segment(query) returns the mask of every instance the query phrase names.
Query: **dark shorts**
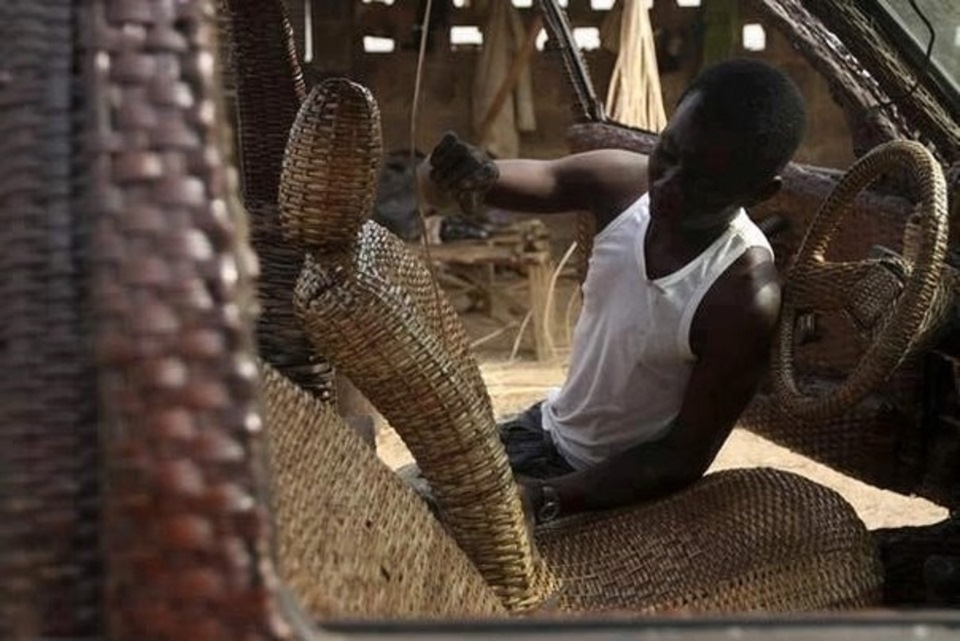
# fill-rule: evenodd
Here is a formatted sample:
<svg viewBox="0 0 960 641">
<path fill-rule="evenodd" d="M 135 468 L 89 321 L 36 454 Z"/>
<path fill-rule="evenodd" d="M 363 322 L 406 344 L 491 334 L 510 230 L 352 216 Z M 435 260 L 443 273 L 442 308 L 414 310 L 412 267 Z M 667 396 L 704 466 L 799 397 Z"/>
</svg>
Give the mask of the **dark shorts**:
<svg viewBox="0 0 960 641">
<path fill-rule="evenodd" d="M 498 425 L 500 438 L 505 447 L 511 468 L 516 475 L 543 479 L 555 477 L 570 473 L 574 470 L 557 449 L 549 433 L 544 431 L 542 425 L 541 403 L 537 403 L 525 411 L 503 422 Z"/>
</svg>

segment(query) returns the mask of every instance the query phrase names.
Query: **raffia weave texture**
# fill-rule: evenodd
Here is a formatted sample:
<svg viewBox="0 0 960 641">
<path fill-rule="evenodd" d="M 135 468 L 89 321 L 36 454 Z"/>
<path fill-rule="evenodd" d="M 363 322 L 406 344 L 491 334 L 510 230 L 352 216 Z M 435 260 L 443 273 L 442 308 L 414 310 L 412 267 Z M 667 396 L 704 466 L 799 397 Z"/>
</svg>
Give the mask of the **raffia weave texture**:
<svg viewBox="0 0 960 641">
<path fill-rule="evenodd" d="M 271 455 L 281 572 L 310 614 L 320 618 L 433 618 L 505 616 L 503 608 L 474 566 L 421 501 L 329 407 L 311 398 L 273 369 L 264 365 L 261 371 Z"/>
<path fill-rule="evenodd" d="M 456 359 L 432 323 L 420 313 L 416 303 L 432 293 L 427 269 L 394 236 L 371 221 L 362 230 L 358 263 L 325 270 L 309 257 L 296 292 L 296 300 L 309 335 L 320 352 L 328 356 L 363 392 L 404 439 L 434 489 L 446 523 L 456 540 L 509 607 L 522 608 L 538 602 L 549 587 L 541 581 L 527 537 L 520 502 L 484 388 L 478 385 L 479 374 L 475 362 Z M 402 286 L 386 279 L 375 267 L 387 263 L 402 266 L 393 273 L 414 275 Z"/>
<path fill-rule="evenodd" d="M 80 160 L 90 175 L 80 214 L 91 224 L 86 281 L 99 407 L 98 421 L 104 495 L 101 516 L 106 580 L 104 618 L 109 639 L 291 639 L 294 629 L 278 594 L 279 586 L 272 555 L 262 423 L 257 406 L 258 376 L 254 359 L 252 259 L 230 165 L 230 139 L 224 125 L 219 79 L 212 61 L 217 50 L 216 14 L 211 0 L 177 3 L 92 0 L 76 5 L 84 46 L 77 62 L 84 84 Z"/>
<path fill-rule="evenodd" d="M 76 207 L 73 85 L 74 41 L 77 37 L 72 1 L 6 0 L 0 3 L 0 221 L 0 427 L 3 445 L 0 449 L 0 638 L 13 639 L 94 637 L 101 634 L 102 582 L 98 520 L 100 502 L 95 392 L 84 313 L 82 268 L 86 257 L 82 241 L 87 227 Z"/>
<path fill-rule="evenodd" d="M 798 610 L 867 604 L 879 595 L 880 572 L 866 530 L 849 507 L 831 491 L 796 477 L 771 471 L 745 471 L 708 477 L 703 483 L 668 501 L 623 512 L 608 518 L 589 517 L 540 532 L 538 541 L 551 587 L 561 586 L 562 609 L 580 612 L 608 609 L 666 610 L 683 607 L 695 610 L 751 609 Z M 424 470 L 435 469 L 432 484 L 439 498 L 469 492 L 487 511 L 468 511 L 476 502 L 443 511 L 466 520 L 466 535 L 454 532 L 459 542 L 479 546 L 471 551 L 499 563 L 486 575 L 493 585 L 509 576 L 502 568 L 513 569 L 524 539 L 506 519 L 498 522 L 489 497 L 477 491 L 491 481 L 489 461 L 503 457 L 501 443 L 479 437 L 493 432 L 493 417 L 479 409 L 469 388 L 424 324 L 413 318 L 411 300 L 402 298 L 402 288 L 381 283 L 375 273 L 355 273 L 350 281 L 319 284 L 320 269 L 308 261 L 300 296 L 314 294 L 304 312 L 311 334 L 337 364 L 344 357 L 344 367 L 404 436 Z M 361 239 L 361 248 L 368 247 L 367 237 L 388 233 L 369 222 Z M 488 529 L 497 528 L 497 545 L 490 544 Z M 468 428 L 478 436 L 472 443 L 462 436 Z M 701 580 L 708 570 L 725 580 Z M 372 252 L 386 252 L 383 245 L 373 245 Z M 727 550 L 726 537 L 738 544 Z"/>
<path fill-rule="evenodd" d="M 290 130 L 306 91 L 289 23 L 280 0 L 218 0 L 222 14 L 223 36 L 230 38 L 229 48 L 233 68 L 226 74 L 235 83 L 242 196 L 250 222 L 251 242 L 258 255 L 260 270 L 257 286 L 261 310 L 257 323 L 257 336 L 260 351 L 268 361 L 301 386 L 325 401 L 334 403 L 336 389 L 332 367 L 311 349 L 293 309 L 292 291 L 303 260 L 303 249 L 283 237 L 279 219 L 278 197 L 281 165 Z"/>
<path fill-rule="evenodd" d="M 269 370 L 261 379 L 253 355 L 251 263 L 240 210 L 236 205 L 216 79 L 207 62 L 217 46 L 212 2 L 169 4 L 92 0 L 78 8 L 84 44 L 77 61 L 86 90 L 79 145 L 90 178 L 78 216 L 92 225 L 92 233 L 62 215 L 69 153 L 60 155 L 68 130 L 27 116 L 46 112 L 30 99 L 0 103 L 0 131 L 35 125 L 38 157 L 16 154 L 27 164 L 0 165 L 0 199 L 4 213 L 19 212 L 18 224 L 0 229 L 4 264 L 38 282 L 11 279 L 5 287 L 9 337 L 28 339 L 17 344 L 64 351 L 18 353 L 18 374 L 3 383 L 17 388 L 3 400 L 53 401 L 53 410 L 30 404 L 30 413 L 11 416 L 3 405 L 4 435 L 10 439 L 15 483 L 23 502 L 3 504 L 5 517 L 29 519 L 58 530 L 96 502 L 72 502 L 95 472 L 104 476 L 103 546 L 93 545 L 89 511 L 69 542 L 85 552 L 103 548 L 107 575 L 107 637 L 121 639 L 311 639 L 281 593 L 273 566 L 262 426 L 256 401 L 260 384 L 277 414 L 278 452 L 288 447 L 293 511 L 303 519 L 311 516 L 296 500 L 315 496 L 303 468 L 321 460 L 354 460 L 361 455 L 333 448 L 313 460 L 301 429 L 323 434 L 324 410 Z M 620 598 L 625 607 L 644 608 L 635 596 L 633 571 L 592 575 L 608 588 L 592 589 L 582 568 L 629 569 L 638 546 L 660 553 L 672 551 L 675 541 L 644 540 L 644 521 L 667 523 L 671 533 L 684 529 L 670 516 L 645 515 L 662 503 L 605 519 L 636 519 L 591 533 L 589 523 L 569 522 L 570 535 L 597 541 L 597 564 L 586 563 L 588 549 L 544 531 L 540 544 L 566 580 L 561 605 L 572 611 L 580 601 L 606 608 L 594 595 Z M 817 537 L 830 530 L 850 556 L 830 566 L 852 576 L 848 602 L 858 602 L 867 584 L 857 566 L 869 562 L 845 513 L 815 491 L 800 500 L 821 510 L 795 518 L 825 524 L 810 530 Z M 382 544 L 402 576 L 406 560 L 429 575 L 428 558 L 440 548 L 456 558 L 435 524 L 425 525 L 427 554 L 389 539 Z M 688 524 L 737 495 L 738 475 L 731 474 L 703 483 L 721 498 L 688 507 L 679 495 L 664 508 Z M 5 590 L 50 577 L 49 568 L 67 569 L 54 554 L 23 572 L 20 538 L 2 562 L 15 573 L 3 576 Z M 368 250 L 358 269 L 423 282 L 423 266 L 396 266 L 391 251 Z M 471 601 L 467 614 L 486 611 L 488 603 L 468 568 L 448 564 L 443 568 L 464 583 L 452 585 Z M 436 612 L 437 603 L 413 603 L 414 595 L 434 600 L 437 588 L 421 575 L 423 591 L 383 596 L 384 607 Z M 412 316 L 427 308 L 438 313 L 420 324 L 432 328 L 449 306 L 423 307 L 427 290 L 405 295 L 406 284 L 390 287 Z M 346 574 L 320 574 L 311 588 L 319 607 L 332 602 L 324 595 L 358 594 L 340 584 Z M 453 364 L 429 385 L 449 374 L 467 391 L 479 377 L 470 361 Z M 96 377 L 76 350 L 87 345 L 76 321 L 82 310 L 92 331 Z M 466 425 L 486 438 L 492 434 L 479 392 L 469 408 L 479 416 Z M 67 122 L 66 95 L 40 92 L 59 124 Z M 792 495 L 766 473 L 743 473 L 782 500 Z M 75 592 L 82 613 L 98 609 L 101 590 Z M 82 565 L 71 569 L 101 588 L 90 556 L 76 555 Z M 47 421 L 59 422 L 48 451 L 37 453 L 33 438 L 46 434 Z M 355 554 L 364 555 L 363 539 L 337 535 L 333 543 Z M 360 248 L 394 243 L 369 224 Z M 75 392 L 99 385 L 99 421 L 86 414 L 95 399 Z M 765 489 L 743 491 L 747 505 L 766 506 Z M 308 524 L 290 530 L 308 542 L 320 543 Z M 54 168 L 48 182 L 26 181 L 40 167 Z M 403 486 L 395 486 L 401 515 L 425 513 L 402 505 Z M 101 470 L 86 455 L 100 445 L 105 453 Z M 806 604 L 791 586 L 791 602 L 765 597 L 763 603 Z M 739 526 L 721 517 L 715 521 L 732 537 Z M 59 32 L 44 35 L 54 45 L 74 40 Z M 450 416 L 460 417 L 456 398 L 444 396 Z M 79 304 L 75 287 L 80 280 L 91 296 Z M 729 508 L 749 522 L 751 516 L 735 500 Z M 386 354 L 413 370 L 402 350 Z M 687 547 L 684 559 L 714 558 Z M 668 603 L 698 603 L 697 598 L 668 596 Z M 764 583 L 751 597 L 777 589 L 778 583 Z M 35 512 L 8 512 L 9 507 L 43 508 Z M 348 517 L 366 514 L 347 503 Z M 347 272 L 342 264 L 331 267 L 336 278 Z M 467 484 L 486 481 L 465 471 Z M 5 521 L 3 533 L 24 533 Z M 11 431 L 24 417 L 38 421 Z M 88 267 L 81 280 L 71 268 Z M 11 134 L 3 144 L 26 140 Z M 620 545 L 629 533 L 635 545 Z"/>
<path fill-rule="evenodd" d="M 826 418 L 850 409 L 872 389 L 882 382 L 904 358 L 917 340 L 942 319 L 951 288 L 942 286 L 941 273 L 947 245 L 946 189 L 943 174 L 932 155 L 919 142 L 893 141 L 875 149 L 857 161 L 847 172 L 824 203 L 810 227 L 787 275 L 779 333 L 774 343 L 772 374 L 775 393 L 788 413 L 810 420 Z M 898 261 L 906 275 L 901 290 L 878 260 L 830 261 L 825 259 L 827 249 L 854 197 L 881 176 L 896 171 L 908 172 L 923 212 L 919 228 L 907 248 L 911 259 Z M 853 318 L 869 318 L 873 341 L 858 364 L 841 386 L 820 396 L 806 395 L 797 386 L 793 359 L 796 318 L 802 311 L 841 309 Z"/>
<path fill-rule="evenodd" d="M 768 469 L 724 470 L 707 476 L 688 490 L 654 503 L 605 514 L 576 517 L 538 528 L 537 545 L 548 566 L 561 584 L 559 606 L 562 611 L 579 612 L 617 611 L 675 612 L 805 611 L 861 607 L 877 603 L 883 574 L 870 536 L 850 506 L 835 492 L 794 474 Z"/>
<path fill-rule="evenodd" d="M 479 371 L 465 344 L 463 329 L 447 301 L 436 293 L 429 272 L 395 236 L 366 219 L 369 211 L 361 207 L 337 207 L 322 199 L 284 198 L 284 223 L 295 237 L 312 239 L 294 300 L 313 343 L 348 375 L 400 433 L 432 486 L 450 532 L 510 610 L 524 610 L 559 592 L 561 608 L 568 611 L 750 608 L 788 610 L 867 603 L 878 595 L 878 565 L 864 528 L 850 508 L 831 492 L 801 479 L 772 472 L 749 471 L 715 476 L 669 501 L 604 517 L 586 517 L 540 533 L 542 561 L 529 545 L 516 493 Z M 342 80 L 312 93 L 304 104 L 288 148 L 282 192 L 309 195 L 308 176 L 337 170 L 329 155 L 313 152 L 311 147 L 363 134 L 349 130 L 365 124 L 353 109 L 373 111 L 375 104 L 365 91 Z M 712 550 L 713 540 L 724 537 L 713 526 L 742 545 L 723 555 Z M 359 234 L 335 243 L 325 231 L 361 225 Z M 696 560 L 712 563 L 711 581 L 702 583 Z M 825 564 L 836 561 L 836 575 L 825 581 L 820 575 Z M 822 520 L 823 530 L 798 525 L 808 520 Z M 779 519 L 791 514 L 785 533 L 778 530 Z M 698 536 L 682 539 L 691 521 Z M 312 157 L 321 159 L 315 168 L 303 167 Z M 334 123 L 339 108 L 347 117 Z M 368 163 L 356 161 L 346 166 L 366 167 Z"/>
<path fill-rule="evenodd" d="M 850 49 L 852 55 L 870 69 L 870 74 L 893 99 L 883 109 L 902 113 L 906 121 L 926 139 L 936 144 L 938 156 L 950 164 L 960 159 L 960 126 L 956 120 L 960 112 L 955 102 L 939 99 L 931 88 L 933 75 L 918 70 L 896 47 L 889 44 L 889 38 L 879 24 L 873 11 L 853 3 L 835 3 L 822 0 L 806 0 L 801 5 L 819 16 Z M 925 82 L 913 83 L 918 72 L 928 77 Z M 798 0 L 788 0 L 782 4 L 789 6 L 796 4 Z"/>
<path fill-rule="evenodd" d="M 340 253 L 351 250 L 360 227 L 372 211 L 382 153 L 382 141 L 379 109 L 368 89 L 345 79 L 330 79 L 314 88 L 293 124 L 283 161 L 280 190 L 281 218 L 284 233 L 293 244 L 318 254 Z"/>
<path fill-rule="evenodd" d="M 429 271 L 398 240 L 373 222 L 367 222 L 381 154 L 379 112 L 369 90 L 345 80 L 330 80 L 315 88 L 302 108 L 292 131 L 283 168 L 281 194 L 285 232 L 310 251 L 294 300 L 317 351 L 331 359 L 351 381 L 365 381 L 362 390 L 413 450 L 427 479 L 438 488 L 437 497 L 449 528 L 465 551 L 509 607 L 522 608 L 539 601 L 547 587 L 536 570 L 512 476 L 495 431 L 490 401 L 456 313 L 435 287 Z M 413 337 L 413 343 L 405 347 L 403 339 Z"/>
</svg>

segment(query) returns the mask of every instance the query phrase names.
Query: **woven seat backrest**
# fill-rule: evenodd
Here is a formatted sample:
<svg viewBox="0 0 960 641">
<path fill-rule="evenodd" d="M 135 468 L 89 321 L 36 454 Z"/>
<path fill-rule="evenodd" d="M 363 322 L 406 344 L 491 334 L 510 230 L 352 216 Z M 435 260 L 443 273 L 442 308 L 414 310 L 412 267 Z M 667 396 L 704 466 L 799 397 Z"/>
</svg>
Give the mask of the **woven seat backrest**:
<svg viewBox="0 0 960 641">
<path fill-rule="evenodd" d="M 455 311 L 434 283 L 429 270 L 396 237 L 369 220 L 381 156 L 379 111 L 370 91 L 345 79 L 325 81 L 308 95 L 291 132 L 281 180 L 281 216 L 288 239 L 306 248 L 307 258 L 295 293 L 295 305 L 314 347 L 350 379 L 400 434 L 432 487 L 449 530 L 508 608 L 522 608 L 539 601 L 546 587 L 527 534 L 518 493 L 496 427 L 487 392 Z"/>
<path fill-rule="evenodd" d="M 317 401 L 268 365 L 262 363 L 260 373 L 272 468 L 273 504 L 276 518 L 280 572 L 308 612 L 321 619 L 484 617 L 503 612 L 500 604 L 477 570 L 415 493 L 378 459 L 374 451 L 328 405 Z"/>
</svg>

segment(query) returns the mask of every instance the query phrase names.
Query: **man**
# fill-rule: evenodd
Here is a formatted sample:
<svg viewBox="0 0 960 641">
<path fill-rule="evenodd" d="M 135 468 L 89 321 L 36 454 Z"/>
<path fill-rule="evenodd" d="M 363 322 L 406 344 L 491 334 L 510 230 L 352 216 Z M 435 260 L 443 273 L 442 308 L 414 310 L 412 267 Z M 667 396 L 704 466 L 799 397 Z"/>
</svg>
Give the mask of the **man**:
<svg viewBox="0 0 960 641">
<path fill-rule="evenodd" d="M 771 246 L 743 210 L 772 196 L 781 187 L 779 173 L 795 152 L 806 128 L 803 100 L 795 85 L 777 69 L 755 60 L 731 60 L 702 71 L 685 92 L 651 156 L 617 150 L 587 152 L 549 161 L 517 160 L 493 161 L 448 133 L 420 169 L 421 196 L 434 205 L 454 199 L 469 207 L 480 201 L 499 208 L 539 214 L 585 210 L 595 215 L 597 232 L 583 292 L 582 311 L 575 330 L 568 376 L 561 390 L 551 391 L 546 400 L 501 426 L 501 435 L 529 509 L 542 521 L 578 511 L 609 508 L 663 495 L 691 484 L 706 471 L 754 392 L 763 372 L 779 311 L 780 293 Z"/>
</svg>

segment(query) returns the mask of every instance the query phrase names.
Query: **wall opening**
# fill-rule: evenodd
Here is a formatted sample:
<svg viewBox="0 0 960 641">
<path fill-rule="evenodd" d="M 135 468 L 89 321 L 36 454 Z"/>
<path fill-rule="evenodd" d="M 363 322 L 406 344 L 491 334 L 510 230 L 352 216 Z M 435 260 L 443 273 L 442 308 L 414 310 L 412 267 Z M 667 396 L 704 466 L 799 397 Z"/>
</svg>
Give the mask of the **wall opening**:
<svg viewBox="0 0 960 641">
<path fill-rule="evenodd" d="M 511 0 L 514 7 L 519 8 L 531 8 L 534 4 L 534 0 Z M 564 7 L 564 8 L 568 6 L 568 0 L 559 0 L 558 2 L 559 6 Z"/>
<path fill-rule="evenodd" d="M 314 46 L 312 25 L 313 27 L 313 13 L 312 0 L 304 0 L 304 22 L 303 26 L 304 32 L 304 51 L 303 53 L 304 61 L 308 63 L 313 61 L 314 54 L 313 50 Z"/>
<path fill-rule="evenodd" d="M 752 23 L 743 25 L 742 34 L 742 45 L 745 50 L 750 51 L 763 51 L 766 47 L 766 34 L 763 26 L 757 23 Z"/>
<path fill-rule="evenodd" d="M 483 34 L 477 26 L 453 26 L 450 30 L 450 44 L 452 48 L 468 46 L 481 46 L 483 42 Z"/>
<path fill-rule="evenodd" d="M 392 38 L 373 36 L 364 36 L 363 41 L 364 51 L 368 53 L 389 53 L 395 51 L 396 45 L 396 41 Z"/>
<path fill-rule="evenodd" d="M 578 47 L 583 50 L 594 50 L 599 49 L 601 45 L 600 38 L 599 29 L 595 27 L 578 27 L 573 30 L 574 39 Z"/>
<path fill-rule="evenodd" d="M 536 47 L 538 51 L 543 51 L 543 50 L 548 39 L 548 35 L 545 29 L 541 29 L 537 36 L 535 41 Z"/>
</svg>

